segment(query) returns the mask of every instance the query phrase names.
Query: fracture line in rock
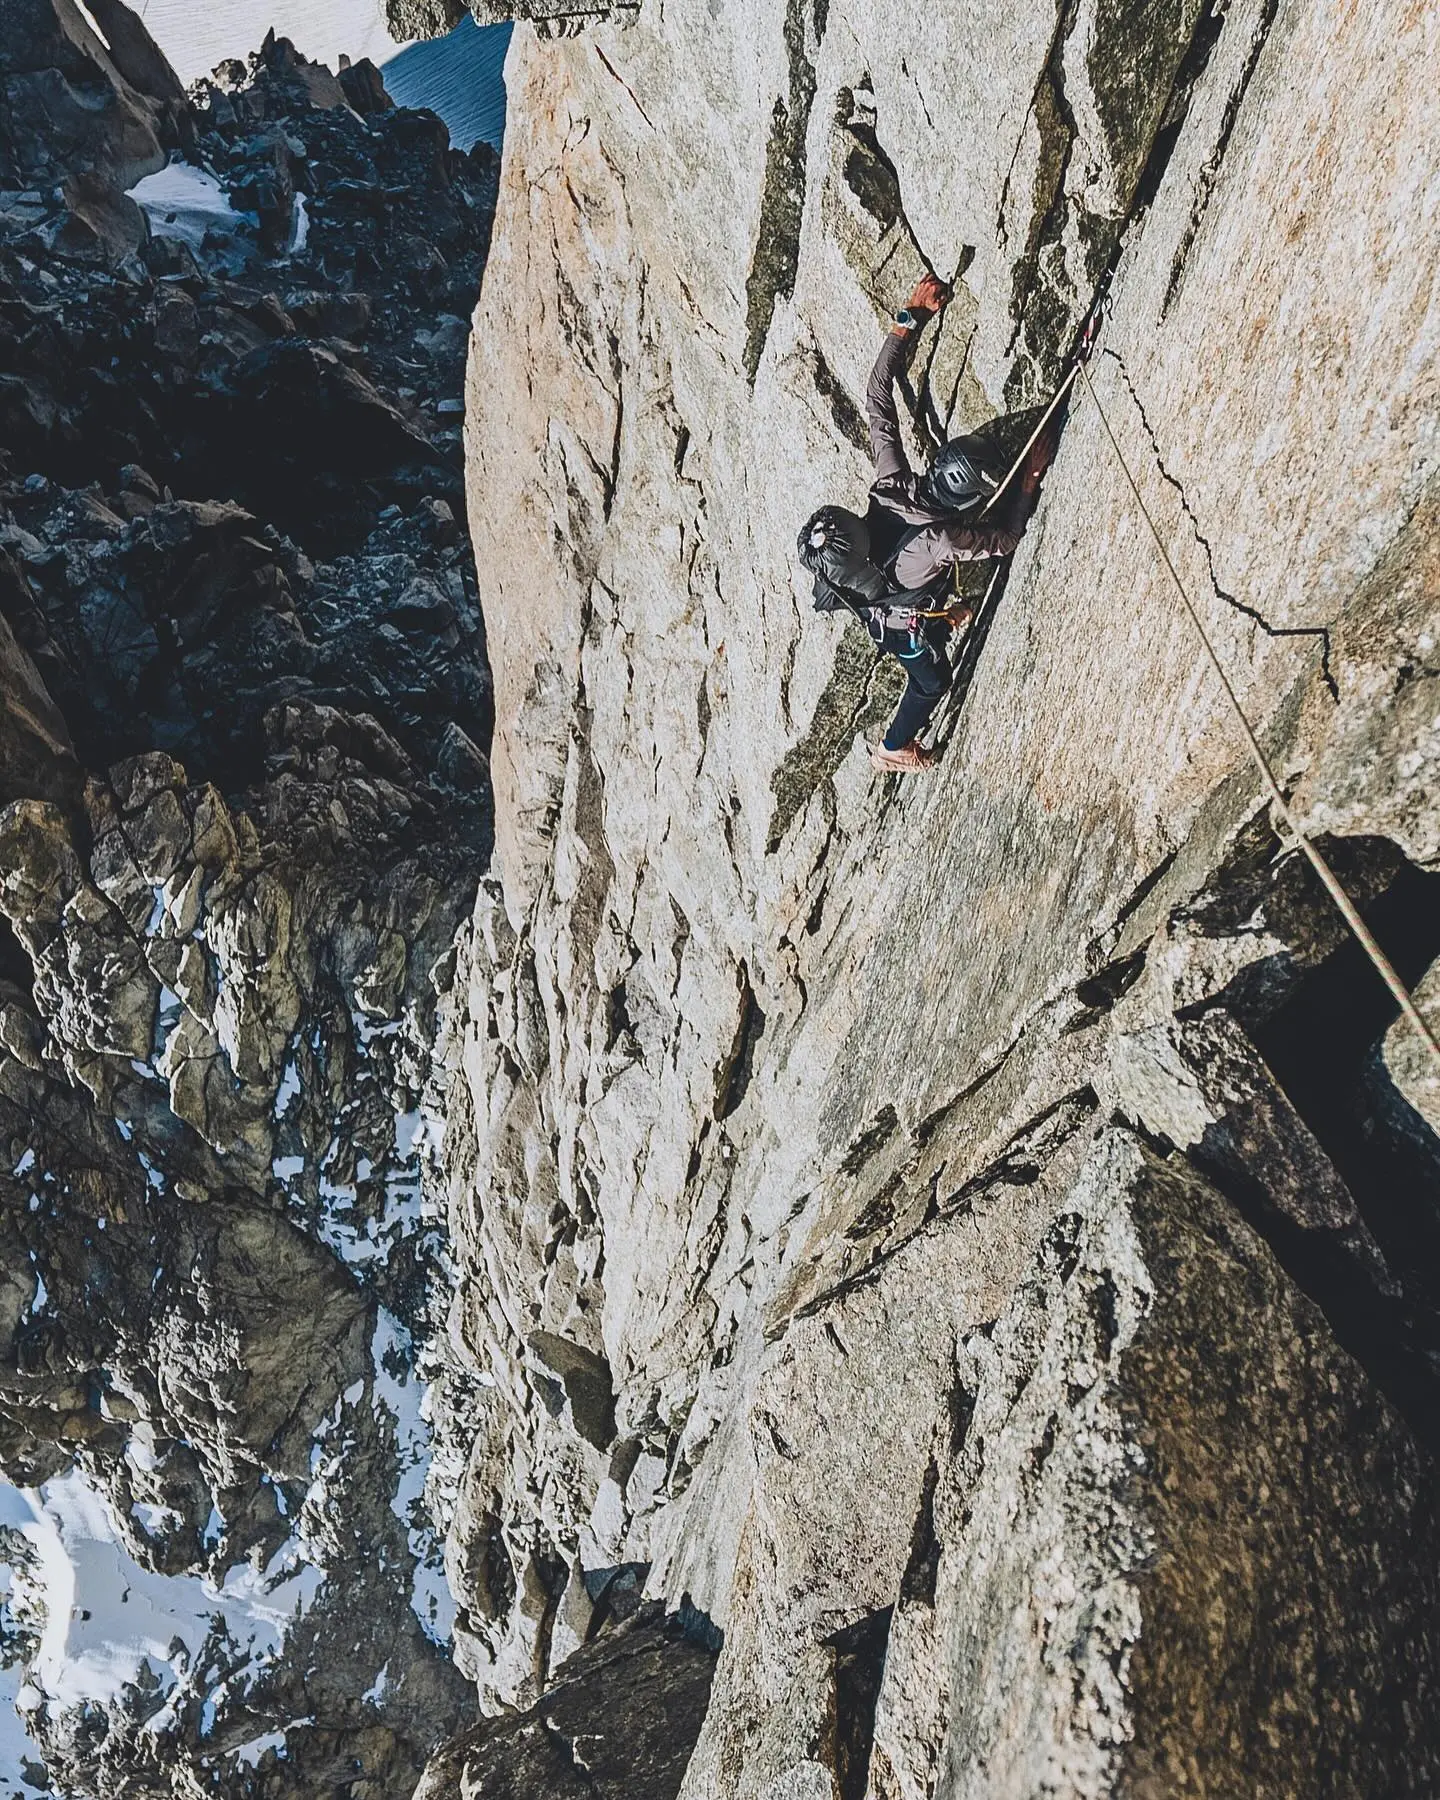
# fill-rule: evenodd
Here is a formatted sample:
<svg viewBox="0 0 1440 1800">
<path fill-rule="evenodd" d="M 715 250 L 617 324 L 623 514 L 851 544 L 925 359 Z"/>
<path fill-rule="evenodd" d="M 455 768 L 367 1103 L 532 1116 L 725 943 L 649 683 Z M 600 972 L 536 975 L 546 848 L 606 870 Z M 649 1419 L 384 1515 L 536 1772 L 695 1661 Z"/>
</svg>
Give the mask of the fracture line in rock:
<svg viewBox="0 0 1440 1800">
<path fill-rule="evenodd" d="M 630 85 L 619 73 L 601 48 L 592 39 L 592 45 L 600 61 L 611 76 L 625 91 L 653 134 L 657 131 L 655 124 Z"/>
<path fill-rule="evenodd" d="M 1084 362 L 1076 365 L 1122 472 L 1179 597 L 1236 716 L 1263 783 L 1286 826 L 1401 1009 L 1440 1067 L 1440 1043 L 1425 1021 L 1404 983 L 1326 860 L 1301 825 L 1288 802 L 1198 612 L 1172 560 L 1097 395 Z"/>
<path fill-rule="evenodd" d="M 1212 587 L 1217 597 L 1256 624 L 1270 637 L 1316 638 L 1320 641 L 1322 674 L 1332 698 L 1339 701 L 1339 690 L 1330 667 L 1330 642 L 1328 629 L 1324 627 L 1288 627 L 1272 625 L 1260 611 L 1228 591 L 1219 582 L 1212 545 L 1202 527 L 1183 484 L 1167 467 L 1152 422 L 1119 352 L 1107 347 L 1101 353 L 1114 362 L 1134 404 L 1142 426 L 1150 442 L 1157 469 L 1167 484 L 1174 490 L 1206 560 Z"/>
</svg>

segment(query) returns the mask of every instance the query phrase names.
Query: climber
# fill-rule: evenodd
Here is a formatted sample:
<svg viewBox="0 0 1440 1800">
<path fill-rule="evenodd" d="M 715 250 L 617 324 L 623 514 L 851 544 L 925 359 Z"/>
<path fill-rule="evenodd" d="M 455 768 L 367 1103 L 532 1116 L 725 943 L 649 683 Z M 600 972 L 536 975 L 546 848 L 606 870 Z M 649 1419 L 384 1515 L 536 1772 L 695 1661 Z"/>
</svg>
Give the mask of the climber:
<svg viewBox="0 0 1440 1800">
<path fill-rule="evenodd" d="M 958 563 L 1006 556 L 1015 550 L 1058 440 L 1059 412 L 1032 444 L 1006 493 L 989 509 L 999 483 L 974 439 L 955 439 L 942 447 L 924 476 L 914 475 L 903 448 L 893 386 L 923 325 L 948 303 L 949 292 L 933 274 L 923 276 L 886 338 L 868 381 L 866 400 L 875 476 L 865 519 L 836 507 L 821 508 L 803 527 L 799 539 L 800 560 L 814 576 L 817 610 L 851 609 L 861 619 L 883 653 L 895 655 L 907 671 L 907 686 L 882 744 L 871 748 L 871 766 L 884 773 L 911 774 L 932 767 L 935 755 L 916 741 L 949 685 L 951 673 L 947 650 L 950 635 L 971 623 L 975 610 L 966 602 L 944 603 L 944 590 Z"/>
</svg>

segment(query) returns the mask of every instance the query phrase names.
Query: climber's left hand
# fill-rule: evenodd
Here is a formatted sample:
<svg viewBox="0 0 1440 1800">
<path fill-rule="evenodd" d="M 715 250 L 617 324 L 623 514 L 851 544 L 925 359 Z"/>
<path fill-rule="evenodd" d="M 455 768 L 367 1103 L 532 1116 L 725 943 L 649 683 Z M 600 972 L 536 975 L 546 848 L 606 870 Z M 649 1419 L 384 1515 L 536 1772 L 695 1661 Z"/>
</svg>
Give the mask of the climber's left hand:
<svg viewBox="0 0 1440 1800">
<path fill-rule="evenodd" d="M 913 312 L 928 314 L 940 312 L 948 303 L 950 298 L 949 290 L 933 273 L 927 272 L 916 285 L 908 302 L 908 309 Z"/>
</svg>

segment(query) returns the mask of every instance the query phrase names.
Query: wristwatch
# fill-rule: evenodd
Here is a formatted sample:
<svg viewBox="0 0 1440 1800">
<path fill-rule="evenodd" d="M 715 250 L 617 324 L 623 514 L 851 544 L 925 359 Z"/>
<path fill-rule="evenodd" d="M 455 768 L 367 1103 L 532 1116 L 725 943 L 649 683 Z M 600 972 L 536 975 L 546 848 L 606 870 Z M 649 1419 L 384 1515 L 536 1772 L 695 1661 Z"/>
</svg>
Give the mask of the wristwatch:
<svg viewBox="0 0 1440 1800">
<path fill-rule="evenodd" d="M 917 315 L 907 307 L 900 310 L 895 316 L 895 325 L 908 331 L 917 328 L 921 322 Z"/>
</svg>

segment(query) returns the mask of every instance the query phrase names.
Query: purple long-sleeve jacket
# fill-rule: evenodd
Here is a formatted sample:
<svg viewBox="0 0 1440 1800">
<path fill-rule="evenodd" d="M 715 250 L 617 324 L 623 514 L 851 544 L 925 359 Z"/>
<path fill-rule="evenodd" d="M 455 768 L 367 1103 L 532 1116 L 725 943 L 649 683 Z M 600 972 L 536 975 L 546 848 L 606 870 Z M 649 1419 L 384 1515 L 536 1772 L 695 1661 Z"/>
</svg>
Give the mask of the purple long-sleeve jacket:
<svg viewBox="0 0 1440 1800">
<path fill-rule="evenodd" d="M 887 335 L 868 381 L 866 399 L 871 445 L 877 475 L 870 491 L 874 501 L 913 524 L 925 524 L 927 528 L 902 549 L 893 568 L 897 585 L 914 591 L 925 587 L 954 564 L 1008 555 L 1017 547 L 1020 533 L 1009 522 L 975 526 L 959 523 L 924 500 L 919 479 L 911 469 L 903 447 L 893 387 L 904 365 L 915 333 L 896 329 Z"/>
</svg>

